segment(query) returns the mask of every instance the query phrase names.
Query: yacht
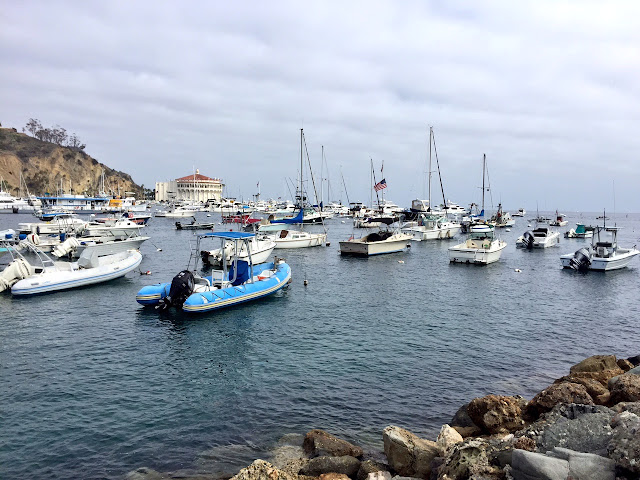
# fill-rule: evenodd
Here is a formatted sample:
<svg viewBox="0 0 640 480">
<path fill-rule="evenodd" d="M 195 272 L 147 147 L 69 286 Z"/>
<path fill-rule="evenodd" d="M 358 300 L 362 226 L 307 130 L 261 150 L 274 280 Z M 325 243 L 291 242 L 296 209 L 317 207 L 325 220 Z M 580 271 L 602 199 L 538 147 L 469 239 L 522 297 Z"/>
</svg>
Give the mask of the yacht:
<svg viewBox="0 0 640 480">
<path fill-rule="evenodd" d="M 519 208 L 517 212 L 513 213 L 512 216 L 516 217 L 524 217 L 526 214 L 526 212 L 524 208 Z"/>
<path fill-rule="evenodd" d="M 549 225 L 544 226 L 546 222 L 539 221 L 536 226 L 532 231 L 527 231 L 516 240 L 516 247 L 529 249 L 538 248 L 547 248 L 553 246 L 558 245 L 560 241 L 560 232 L 551 229 Z"/>
<path fill-rule="evenodd" d="M 397 231 L 381 231 L 370 233 L 364 237 L 355 239 L 353 235 L 346 241 L 339 241 L 341 255 L 368 256 L 399 252 L 403 251 L 409 246 L 408 242 L 412 237 L 408 234 Z"/>
<path fill-rule="evenodd" d="M 402 229 L 403 232 L 411 235 L 413 240 L 417 241 L 437 239 L 447 239 L 451 238 L 461 231 L 461 224 L 449 220 L 446 216 L 433 214 L 430 215 L 420 214 L 419 219 L 409 225 L 405 225 Z"/>
</svg>

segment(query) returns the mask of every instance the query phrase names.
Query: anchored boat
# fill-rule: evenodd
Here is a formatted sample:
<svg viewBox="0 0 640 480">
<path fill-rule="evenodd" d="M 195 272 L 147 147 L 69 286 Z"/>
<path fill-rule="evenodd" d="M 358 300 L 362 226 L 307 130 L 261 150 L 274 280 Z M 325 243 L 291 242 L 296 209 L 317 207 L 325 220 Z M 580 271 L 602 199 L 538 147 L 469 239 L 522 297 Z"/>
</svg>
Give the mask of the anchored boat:
<svg viewBox="0 0 640 480">
<path fill-rule="evenodd" d="M 617 270 L 626 267 L 634 257 L 640 253 L 635 247 L 629 248 L 622 248 L 617 246 L 617 233 L 620 227 L 595 227 L 594 243 L 590 246 L 581 248 L 572 254 L 566 254 L 561 256 L 561 260 L 563 268 L 570 268 L 574 270 L 585 272 L 590 270 L 603 271 Z M 601 236 L 602 231 L 606 234 Z"/>
<path fill-rule="evenodd" d="M 136 301 L 143 305 L 150 305 L 164 309 L 173 306 L 187 312 L 207 312 L 258 299 L 270 295 L 287 286 L 291 279 L 291 269 L 283 259 L 276 258 L 274 262 L 258 264 L 254 264 L 249 243 L 255 234 L 243 232 L 210 232 L 196 235 L 196 246 L 192 250 L 187 269 L 180 272 L 169 282 L 155 284 L 142 288 L 136 296 Z M 200 259 L 200 245 L 202 240 L 219 239 L 222 245 L 233 244 L 233 256 L 229 263 L 224 255 L 221 269 L 212 271 L 209 276 L 202 276 L 197 272 Z M 241 260 L 238 255 L 242 250 L 249 252 L 247 261 Z"/>
</svg>

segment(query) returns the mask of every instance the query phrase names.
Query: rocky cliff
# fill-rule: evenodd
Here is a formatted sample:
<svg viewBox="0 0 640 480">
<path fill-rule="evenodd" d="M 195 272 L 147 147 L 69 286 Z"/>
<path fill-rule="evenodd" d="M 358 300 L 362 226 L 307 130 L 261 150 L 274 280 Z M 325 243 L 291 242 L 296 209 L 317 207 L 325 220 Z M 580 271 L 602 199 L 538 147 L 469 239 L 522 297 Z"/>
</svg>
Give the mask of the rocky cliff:
<svg viewBox="0 0 640 480">
<path fill-rule="evenodd" d="M 94 195 L 99 192 L 102 172 L 104 171 L 105 191 L 110 194 L 119 194 L 124 196 L 124 192 L 133 192 L 137 198 L 143 198 L 143 188 L 135 183 L 129 174 L 114 170 L 99 162 L 80 149 L 61 146 L 53 143 L 41 141 L 11 128 L 0 128 L 0 176 L 4 182 L 1 187 L 11 193 L 18 194 L 22 186 L 22 194 L 26 195 L 25 186 L 31 194 L 42 195 L 47 193 L 54 194 L 62 189 L 66 193 Z"/>
</svg>

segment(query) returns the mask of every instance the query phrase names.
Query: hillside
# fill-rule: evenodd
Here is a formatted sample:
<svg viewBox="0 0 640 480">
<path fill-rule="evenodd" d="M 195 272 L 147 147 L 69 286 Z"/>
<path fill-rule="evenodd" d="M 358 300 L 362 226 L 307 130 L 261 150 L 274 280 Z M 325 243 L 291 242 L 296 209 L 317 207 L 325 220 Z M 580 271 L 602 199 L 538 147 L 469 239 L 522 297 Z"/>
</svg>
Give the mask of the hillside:
<svg viewBox="0 0 640 480">
<path fill-rule="evenodd" d="M 137 198 L 143 198 L 143 188 L 135 183 L 129 174 L 114 170 L 97 161 L 80 149 L 62 146 L 42 141 L 11 128 L 0 128 L 0 176 L 4 182 L 2 186 L 15 195 L 20 189 L 20 172 L 30 193 L 35 195 L 54 194 L 62 187 L 66 193 L 94 195 L 100 190 L 100 178 L 103 171 L 105 176 L 105 191 L 110 194 L 120 194 L 124 196 L 124 192 L 134 192 Z"/>
</svg>

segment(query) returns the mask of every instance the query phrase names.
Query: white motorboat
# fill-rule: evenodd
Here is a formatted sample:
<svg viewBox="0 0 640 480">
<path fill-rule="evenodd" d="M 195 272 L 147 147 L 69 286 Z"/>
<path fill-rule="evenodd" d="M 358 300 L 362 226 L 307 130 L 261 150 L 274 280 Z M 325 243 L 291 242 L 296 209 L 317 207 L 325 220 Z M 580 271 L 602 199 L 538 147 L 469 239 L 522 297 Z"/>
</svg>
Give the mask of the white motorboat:
<svg viewBox="0 0 640 480">
<path fill-rule="evenodd" d="M 39 235 L 42 234 L 50 234 L 71 233 L 78 234 L 84 231 L 88 224 L 89 223 L 79 218 L 77 215 L 69 213 L 60 213 L 50 218 L 50 221 L 42 222 L 19 223 L 17 228 L 20 233 L 30 234 L 31 233 Z"/>
<path fill-rule="evenodd" d="M 200 253 L 202 258 L 203 263 L 215 266 L 222 265 L 225 257 L 227 262 L 236 257 L 240 260 L 245 261 L 249 261 L 249 253 L 247 250 L 247 244 L 250 251 L 251 260 L 254 264 L 258 264 L 266 262 L 276 246 L 276 242 L 267 236 L 252 236 L 246 242 L 241 243 L 241 250 L 238 252 L 234 252 L 235 243 L 231 241 L 226 242 L 224 248 L 224 257 L 222 248 L 209 251 L 204 250 Z"/>
<path fill-rule="evenodd" d="M 296 230 L 282 230 L 271 237 L 276 244 L 275 249 L 282 249 L 305 248 L 309 247 L 320 246 L 326 242 L 327 234 L 325 233 L 314 233 Z"/>
<path fill-rule="evenodd" d="M 518 211 L 512 214 L 513 217 L 524 217 L 526 214 L 526 212 L 524 208 L 519 208 Z"/>
<path fill-rule="evenodd" d="M 11 285 L 11 294 L 16 295 L 31 295 L 69 289 L 100 283 L 121 277 L 138 267 L 142 259 L 140 252 L 136 250 L 130 250 L 112 255 L 99 257 L 96 253 L 87 251 L 75 262 L 55 262 L 35 246 L 31 246 L 31 251 L 38 260 L 39 265 L 33 265 L 21 254 L 14 249 L 11 253 L 14 259 L 3 272 L 3 279 L 0 283 L 4 286 L 3 290 Z M 6 278 L 10 273 L 17 273 L 13 278 Z"/>
<path fill-rule="evenodd" d="M 473 224 L 469 226 L 470 232 L 468 238 L 462 243 L 449 248 L 450 263 L 461 263 L 485 265 L 499 261 L 502 250 L 507 246 L 506 242 L 495 237 L 494 228 L 487 224 Z"/>
<path fill-rule="evenodd" d="M 560 232 L 553 230 L 548 226 L 544 226 L 544 222 L 539 222 L 532 231 L 527 231 L 516 240 L 516 247 L 530 249 L 535 249 L 546 248 L 560 244 Z"/>
<path fill-rule="evenodd" d="M 575 229 L 571 229 L 564 234 L 565 238 L 592 238 L 593 236 L 594 227 L 588 226 L 583 225 L 585 224 L 577 223 Z"/>
<path fill-rule="evenodd" d="M 446 216 L 438 215 L 430 215 L 420 214 L 419 218 L 415 224 L 402 228 L 402 231 L 412 236 L 412 240 L 418 241 L 438 239 L 447 239 L 451 238 L 461 231 L 461 224 L 449 220 Z"/>
<path fill-rule="evenodd" d="M 622 248 L 617 246 L 617 237 L 618 227 L 596 227 L 595 230 L 594 242 L 591 246 L 582 248 L 571 254 L 566 254 L 561 256 L 561 261 L 563 268 L 569 268 L 580 271 L 596 270 L 597 271 L 607 271 L 620 269 L 626 267 L 634 257 L 640 253 L 635 247 L 629 248 Z M 606 233 L 608 238 L 601 238 L 602 232 Z"/>
<path fill-rule="evenodd" d="M 114 220 L 108 220 L 103 223 L 89 223 L 84 230 L 84 236 L 112 236 L 120 238 L 126 238 L 132 235 L 139 235 L 142 229 L 146 227 L 144 224 L 140 224 L 127 218 L 122 218 Z"/>
<path fill-rule="evenodd" d="M 343 255 L 368 256 L 390 253 L 400 252 L 405 250 L 409 246 L 407 242 L 411 240 L 411 235 L 397 231 L 381 231 L 371 233 L 361 238 L 356 239 L 352 236 L 348 241 L 339 241 L 340 247 L 340 253 Z"/>
<path fill-rule="evenodd" d="M 196 212 L 200 210 L 195 207 L 178 206 L 174 206 L 166 210 L 160 210 L 155 212 L 154 216 L 157 217 L 177 218 L 188 217 L 194 217 Z"/>
<path fill-rule="evenodd" d="M 106 236 L 92 237 L 70 237 L 61 243 L 52 250 L 52 254 L 58 258 L 69 256 L 72 258 L 78 258 L 82 256 L 85 251 L 95 252 L 98 257 L 102 256 L 111 255 L 129 250 L 139 250 L 140 246 L 151 237 L 137 235 L 124 238 L 115 238 Z"/>
</svg>

